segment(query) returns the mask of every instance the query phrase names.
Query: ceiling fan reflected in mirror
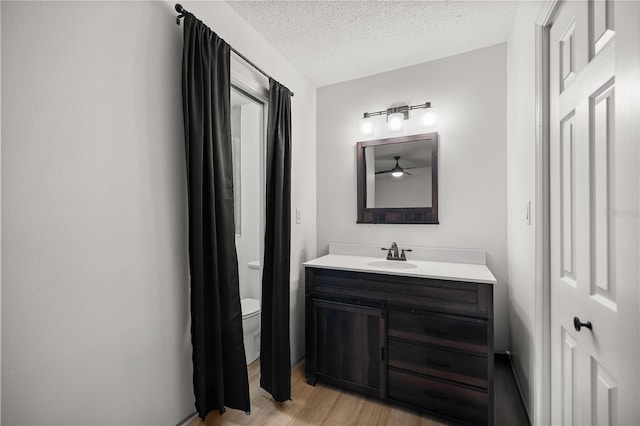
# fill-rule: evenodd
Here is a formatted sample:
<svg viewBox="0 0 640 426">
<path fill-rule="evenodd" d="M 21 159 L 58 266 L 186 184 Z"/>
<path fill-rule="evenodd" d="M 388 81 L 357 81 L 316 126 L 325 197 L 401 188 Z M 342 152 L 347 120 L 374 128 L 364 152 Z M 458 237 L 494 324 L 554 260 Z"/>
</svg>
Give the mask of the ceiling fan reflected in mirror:
<svg viewBox="0 0 640 426">
<path fill-rule="evenodd" d="M 399 162 L 400 156 L 394 156 L 395 161 L 396 159 L 396 163 L 395 165 L 392 169 L 383 171 L 375 172 L 376 175 L 381 174 L 390 173 L 394 177 L 400 177 L 404 175 L 404 174 L 411 175 L 413 175 L 412 174 L 405 170 L 407 170 L 415 168 L 415 167 L 406 168 L 402 168 L 399 164 Z"/>
</svg>

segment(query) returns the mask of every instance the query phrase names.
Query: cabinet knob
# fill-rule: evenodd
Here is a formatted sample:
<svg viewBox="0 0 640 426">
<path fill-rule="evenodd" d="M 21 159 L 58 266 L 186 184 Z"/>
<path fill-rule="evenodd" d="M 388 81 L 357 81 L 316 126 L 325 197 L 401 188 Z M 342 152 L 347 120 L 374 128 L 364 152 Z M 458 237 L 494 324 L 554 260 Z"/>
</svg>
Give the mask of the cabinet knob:
<svg viewBox="0 0 640 426">
<path fill-rule="evenodd" d="M 578 317 L 574 317 L 573 323 L 574 321 L 574 327 L 577 332 L 581 331 L 581 328 L 584 327 L 589 329 L 592 330 L 592 323 L 589 321 L 585 322 L 581 322 L 581 321 Z"/>
</svg>

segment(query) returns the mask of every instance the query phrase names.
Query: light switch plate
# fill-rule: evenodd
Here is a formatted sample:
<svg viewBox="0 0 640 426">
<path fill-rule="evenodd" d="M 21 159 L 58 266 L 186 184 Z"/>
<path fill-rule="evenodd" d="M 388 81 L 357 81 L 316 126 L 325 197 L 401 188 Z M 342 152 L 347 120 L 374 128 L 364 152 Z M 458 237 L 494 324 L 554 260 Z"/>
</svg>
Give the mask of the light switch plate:
<svg viewBox="0 0 640 426">
<path fill-rule="evenodd" d="M 296 208 L 296 222 L 297 224 L 301 224 L 302 222 L 302 213 L 300 208 Z"/>
<path fill-rule="evenodd" d="M 527 201 L 525 204 L 525 222 L 527 226 L 531 226 L 531 201 Z"/>
</svg>

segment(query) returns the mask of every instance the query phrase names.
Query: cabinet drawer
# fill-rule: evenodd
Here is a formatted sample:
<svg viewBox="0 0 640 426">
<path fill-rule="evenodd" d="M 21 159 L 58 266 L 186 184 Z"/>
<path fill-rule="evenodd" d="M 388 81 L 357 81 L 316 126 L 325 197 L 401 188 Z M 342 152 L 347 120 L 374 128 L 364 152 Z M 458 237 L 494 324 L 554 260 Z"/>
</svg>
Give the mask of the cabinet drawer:
<svg viewBox="0 0 640 426">
<path fill-rule="evenodd" d="M 413 313 L 389 310 L 388 315 L 388 336 L 462 350 L 485 354 L 487 353 L 488 335 L 487 322 L 483 320 L 457 318 L 455 317 Z"/>
<path fill-rule="evenodd" d="M 432 346 L 426 346 L 389 339 L 387 344 L 388 352 L 388 366 L 394 367 L 471 385 L 483 388 L 487 388 L 487 361 L 486 357 L 455 352 Z"/>
<path fill-rule="evenodd" d="M 488 396 L 486 392 L 475 390 L 436 380 L 417 376 L 389 369 L 388 374 L 388 398 L 434 411 L 466 421 L 478 424 L 488 424 Z"/>
<path fill-rule="evenodd" d="M 492 296 L 492 288 L 490 284 L 486 284 L 451 281 L 427 278 L 409 277 L 358 272 L 353 272 L 308 268 L 306 272 L 307 282 L 307 294 L 322 298 L 334 298 L 354 300 L 369 300 L 384 301 L 391 304 L 398 304 L 410 306 L 418 306 L 439 312 L 464 315 L 480 318 L 487 318 L 491 310 Z"/>
</svg>

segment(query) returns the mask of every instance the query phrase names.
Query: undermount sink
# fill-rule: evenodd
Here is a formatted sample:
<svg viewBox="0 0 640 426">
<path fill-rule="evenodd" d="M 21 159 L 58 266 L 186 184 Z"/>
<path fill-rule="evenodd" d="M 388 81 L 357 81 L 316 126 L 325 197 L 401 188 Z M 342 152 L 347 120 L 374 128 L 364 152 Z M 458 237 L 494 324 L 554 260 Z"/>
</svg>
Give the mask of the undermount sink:
<svg viewBox="0 0 640 426">
<path fill-rule="evenodd" d="M 412 269 L 417 268 L 417 265 L 403 261 L 399 261 L 382 260 L 369 262 L 368 261 L 367 265 L 374 267 L 389 269 Z"/>
</svg>

